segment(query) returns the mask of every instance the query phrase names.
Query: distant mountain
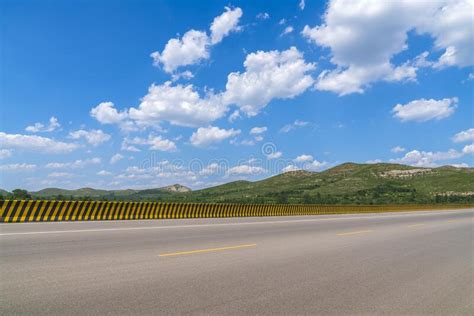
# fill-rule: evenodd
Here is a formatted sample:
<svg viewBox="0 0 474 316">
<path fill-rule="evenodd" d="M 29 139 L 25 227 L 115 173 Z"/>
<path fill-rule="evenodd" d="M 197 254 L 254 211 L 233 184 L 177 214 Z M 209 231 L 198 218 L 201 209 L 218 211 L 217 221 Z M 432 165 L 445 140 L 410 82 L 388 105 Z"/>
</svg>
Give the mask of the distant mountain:
<svg viewBox="0 0 474 316">
<path fill-rule="evenodd" d="M 173 184 L 175 185 L 170 185 L 162 188 L 160 189 L 165 190 L 171 192 L 177 192 L 181 193 L 193 191 L 191 189 L 185 186 L 178 184 Z"/>
<path fill-rule="evenodd" d="M 257 182 L 238 181 L 177 196 L 174 198 L 195 201 L 255 203 L 346 203 L 351 204 L 419 203 L 469 201 L 474 202 L 474 170 L 470 168 L 443 167 L 437 168 L 422 168 L 396 164 L 364 164 L 346 163 L 321 172 L 295 171 L 280 174 Z"/>
<path fill-rule="evenodd" d="M 113 200 L 148 201 L 236 203 L 303 203 L 326 204 L 372 204 L 423 203 L 450 203 L 467 202 L 474 203 L 474 168 L 458 168 L 447 166 L 436 168 L 424 168 L 395 164 L 380 163 L 376 164 L 367 164 L 345 163 L 321 172 L 312 172 L 300 170 L 284 173 L 257 182 L 243 181 L 236 181 L 213 187 L 194 191 L 180 184 L 176 184 L 160 188 L 140 190 L 100 190 L 89 188 L 83 188 L 75 190 L 67 190 L 56 188 L 49 188 L 34 192 L 30 192 L 35 198 L 83 198 Z"/>
<path fill-rule="evenodd" d="M 173 193 L 179 193 L 190 192 L 192 189 L 179 184 L 174 184 L 162 188 L 139 190 L 128 189 L 122 190 L 104 190 L 89 188 L 82 188 L 74 190 L 70 190 L 57 188 L 47 188 L 34 192 L 29 192 L 33 197 L 40 198 L 51 198 L 60 196 L 64 198 L 68 198 L 72 197 L 75 198 L 86 197 L 94 199 L 98 198 L 115 199 L 123 200 L 122 199 L 140 200 L 146 198 L 161 197 L 165 197 Z"/>
</svg>

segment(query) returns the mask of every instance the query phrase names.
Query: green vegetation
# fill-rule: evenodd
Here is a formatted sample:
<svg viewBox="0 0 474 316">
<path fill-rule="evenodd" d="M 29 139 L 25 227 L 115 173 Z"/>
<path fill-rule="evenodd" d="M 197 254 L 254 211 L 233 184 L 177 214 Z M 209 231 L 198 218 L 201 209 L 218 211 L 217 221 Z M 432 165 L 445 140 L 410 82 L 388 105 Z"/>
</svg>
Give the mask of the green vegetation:
<svg viewBox="0 0 474 316">
<path fill-rule="evenodd" d="M 206 189 L 191 191 L 184 187 L 177 185 L 164 188 L 143 190 L 122 190 L 116 191 L 96 190 L 87 188 L 76 190 L 46 189 L 36 192 L 30 192 L 33 198 L 50 199 L 120 200 L 139 201 L 190 202 L 223 203 L 284 204 L 288 203 L 295 204 L 399 204 L 474 203 L 474 169 L 468 168 L 443 167 L 437 168 L 418 168 L 395 164 L 362 164 L 346 163 L 319 173 L 304 171 L 296 171 L 285 173 L 256 182 L 237 181 Z"/>
</svg>

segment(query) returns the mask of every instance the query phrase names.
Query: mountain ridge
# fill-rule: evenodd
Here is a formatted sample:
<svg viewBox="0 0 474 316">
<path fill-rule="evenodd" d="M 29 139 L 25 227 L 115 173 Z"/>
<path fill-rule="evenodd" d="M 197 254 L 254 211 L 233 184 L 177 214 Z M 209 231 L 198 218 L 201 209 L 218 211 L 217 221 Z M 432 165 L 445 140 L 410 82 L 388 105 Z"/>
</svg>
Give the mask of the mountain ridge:
<svg viewBox="0 0 474 316">
<path fill-rule="evenodd" d="M 196 190 L 192 190 L 179 184 L 170 185 L 165 187 L 140 190 L 127 189 L 123 190 L 103 190 L 88 188 L 82 188 L 75 190 L 67 190 L 55 188 L 49 188 L 29 193 L 35 198 L 63 198 L 67 197 L 112 200 L 151 201 L 196 202 L 239 203 L 324 203 L 328 204 L 341 203 L 364 204 L 379 203 L 430 203 L 434 201 L 445 202 L 474 201 L 474 168 L 458 168 L 450 166 L 443 166 L 434 168 L 416 167 L 398 164 L 383 163 L 373 164 L 344 163 L 323 171 L 317 172 L 298 170 L 279 174 L 262 180 L 252 181 L 239 180 L 212 187 Z"/>
</svg>

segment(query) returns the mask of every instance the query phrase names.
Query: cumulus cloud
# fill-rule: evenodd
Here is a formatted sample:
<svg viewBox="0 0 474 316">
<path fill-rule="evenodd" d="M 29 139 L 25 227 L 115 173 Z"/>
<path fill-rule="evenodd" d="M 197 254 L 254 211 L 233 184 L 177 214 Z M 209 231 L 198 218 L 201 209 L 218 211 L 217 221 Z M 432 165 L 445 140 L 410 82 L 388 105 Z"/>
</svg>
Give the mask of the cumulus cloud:
<svg viewBox="0 0 474 316">
<path fill-rule="evenodd" d="M 104 124 L 114 124 L 119 126 L 123 131 L 128 132 L 137 130 L 137 128 L 133 122 L 128 119 L 129 116 L 126 110 L 119 112 L 114 106 L 113 102 L 103 102 L 91 109 L 90 113 L 91 117 L 95 118 L 99 123 Z"/>
<path fill-rule="evenodd" d="M 242 10 L 238 7 L 233 9 L 229 7 L 225 7 L 225 12 L 219 16 L 214 18 L 210 28 L 211 34 L 211 43 L 216 44 L 222 41 L 223 38 L 227 36 L 231 32 L 235 32 L 241 30 L 238 26 L 239 20 L 243 14 Z"/>
<path fill-rule="evenodd" d="M 110 164 L 114 164 L 123 159 L 124 157 L 124 156 L 118 153 L 114 155 L 113 155 L 110 160 Z"/>
<path fill-rule="evenodd" d="M 287 133 L 294 129 L 306 126 L 310 123 L 308 122 L 299 120 L 295 120 L 293 123 L 285 125 L 280 130 L 280 132 L 285 133 Z"/>
<path fill-rule="evenodd" d="M 91 109 L 90 114 L 95 119 L 99 122 L 103 124 L 116 124 L 120 123 L 127 118 L 128 115 L 126 111 L 120 112 L 115 109 L 113 102 L 103 102 Z"/>
<path fill-rule="evenodd" d="M 288 34 L 292 33 L 294 30 L 293 26 L 287 26 L 283 31 L 281 34 L 282 36 Z"/>
<path fill-rule="evenodd" d="M 214 19 L 210 28 L 211 33 L 210 37 L 206 32 L 192 29 L 188 31 L 180 38 L 174 38 L 169 40 L 162 52 L 155 51 L 150 55 L 153 59 L 153 63 L 156 67 L 162 65 L 164 70 L 169 73 L 173 73 L 177 69 L 183 66 L 192 65 L 209 58 L 210 54 L 210 47 L 218 43 L 231 32 L 239 30 L 238 24 L 239 20 L 243 13 L 240 8 L 233 8 L 225 7 L 225 12 Z"/>
<path fill-rule="evenodd" d="M 313 161 L 305 163 L 303 166 L 303 169 L 311 171 L 318 171 L 326 167 L 327 166 L 327 162 L 321 162 L 317 160 L 313 160 Z"/>
<path fill-rule="evenodd" d="M 264 127 L 254 127 L 250 130 L 250 134 L 253 135 L 261 134 L 267 131 L 268 130 L 267 127 L 263 126 Z"/>
<path fill-rule="evenodd" d="M 256 15 L 257 20 L 258 19 L 261 20 L 266 20 L 270 18 L 270 15 L 266 12 L 262 12 Z"/>
<path fill-rule="evenodd" d="M 294 171 L 300 170 L 301 169 L 294 165 L 289 165 L 285 167 L 282 170 L 283 173 Z"/>
<path fill-rule="evenodd" d="M 391 148 L 391 152 L 394 153 L 400 153 L 405 151 L 405 148 L 404 148 L 400 146 L 396 146 L 396 147 Z"/>
<path fill-rule="evenodd" d="M 309 162 L 314 160 L 313 156 L 312 155 L 308 155 L 304 154 L 302 155 L 301 155 L 295 158 L 294 161 L 300 163 L 305 162 Z"/>
<path fill-rule="evenodd" d="M 192 29 L 184 34 L 182 38 L 176 38 L 170 39 L 161 53 L 157 51 L 154 52 L 150 55 L 153 59 L 153 65 L 158 66 L 163 65 L 163 68 L 166 72 L 171 73 L 175 71 L 178 67 L 195 64 L 202 60 L 209 58 L 209 52 L 210 42 L 207 34 L 203 31 L 198 31 Z"/>
<path fill-rule="evenodd" d="M 329 48 L 331 52 L 331 62 L 338 67 L 333 70 L 327 70 L 321 73 L 315 86 L 317 89 L 335 92 L 341 95 L 352 93 L 363 93 L 365 88 L 372 83 L 380 80 L 393 81 L 416 80 L 416 72 L 421 65 L 408 61 L 399 65 L 394 65 L 391 58 L 408 48 L 407 38 L 410 31 L 414 30 L 420 33 L 427 33 L 435 38 L 435 47 L 445 52 L 436 64 L 465 66 L 474 64 L 472 43 L 474 39 L 472 25 L 473 13 L 471 0 L 450 1 L 446 0 L 430 1 L 384 1 L 370 0 L 361 2 L 349 0 L 332 0 L 329 4 L 321 25 L 315 27 L 305 26 L 301 34 L 312 42 L 320 46 Z"/>
<path fill-rule="evenodd" d="M 220 165 L 218 163 L 214 162 L 201 169 L 199 172 L 200 175 L 202 175 L 206 176 L 215 174 L 221 171 L 222 169 Z"/>
<path fill-rule="evenodd" d="M 223 129 L 213 126 L 204 127 L 198 128 L 196 132 L 194 132 L 190 138 L 191 144 L 197 147 L 206 147 L 213 144 L 218 143 L 226 139 L 237 135 L 242 132 L 239 130 L 231 129 L 227 130 Z"/>
<path fill-rule="evenodd" d="M 300 0 L 299 4 L 298 5 L 300 9 L 300 10 L 304 10 L 305 8 L 305 0 Z"/>
<path fill-rule="evenodd" d="M 97 172 L 97 175 L 102 176 L 111 176 L 112 174 L 111 172 L 104 170 L 99 170 L 101 171 Z"/>
<path fill-rule="evenodd" d="M 101 130 L 78 130 L 69 133 L 69 137 L 72 139 L 79 139 L 84 138 L 87 142 L 88 143 L 94 146 L 97 146 L 111 139 L 110 135 L 105 133 Z"/>
<path fill-rule="evenodd" d="M 74 174 L 66 172 L 53 172 L 48 174 L 48 177 L 57 178 L 70 178 L 74 176 Z"/>
<path fill-rule="evenodd" d="M 148 138 L 144 138 L 136 137 L 124 140 L 124 143 L 128 144 L 137 145 L 148 145 L 150 150 L 156 150 L 165 152 L 169 152 L 176 151 L 177 147 L 175 143 L 173 141 L 166 139 L 161 136 L 153 135 L 149 135 Z"/>
<path fill-rule="evenodd" d="M 236 110 L 228 117 L 228 121 L 231 123 L 232 123 L 237 120 L 237 119 L 241 117 L 240 114 L 241 113 L 237 110 Z"/>
<path fill-rule="evenodd" d="M 54 162 L 48 163 L 45 167 L 49 169 L 78 169 L 83 168 L 89 165 L 94 165 L 99 164 L 101 163 L 101 159 L 97 157 L 92 158 L 83 160 L 81 159 L 70 162 Z"/>
<path fill-rule="evenodd" d="M 448 151 L 444 152 L 428 152 L 416 150 L 413 150 L 405 154 L 403 158 L 391 159 L 390 162 L 404 164 L 421 167 L 434 167 L 439 166 L 437 162 L 442 161 L 451 160 L 460 158 L 465 154 L 452 149 Z"/>
<path fill-rule="evenodd" d="M 465 154 L 473 154 L 474 152 L 474 142 L 473 144 L 467 145 L 464 147 L 462 152 Z"/>
<path fill-rule="evenodd" d="M 428 99 L 430 100 L 422 99 L 414 100 L 406 104 L 397 104 L 392 111 L 394 116 L 402 121 L 413 121 L 424 122 L 430 120 L 440 120 L 449 116 L 454 113 L 458 103 L 458 98 L 446 98 L 441 100 Z"/>
<path fill-rule="evenodd" d="M 458 143 L 470 141 L 474 141 L 474 128 L 470 128 L 470 129 L 463 131 L 460 132 L 455 135 L 454 134 L 453 141 L 456 143 Z"/>
<path fill-rule="evenodd" d="M 474 16 L 473 10 L 474 4 L 471 0 L 457 0 L 455 1 L 439 1 L 442 5 L 435 13 L 433 17 L 425 20 L 419 27 L 419 31 L 431 34 L 435 39 L 435 48 L 443 52 L 439 59 L 433 66 L 439 68 L 450 66 L 457 66 L 462 67 L 474 65 L 474 49 L 472 44 L 474 41 L 474 30 L 472 23 Z"/>
<path fill-rule="evenodd" d="M 32 125 L 25 128 L 26 131 L 34 133 L 41 132 L 51 132 L 56 130 L 61 126 L 57 118 L 53 116 L 49 120 L 49 124 L 47 125 L 37 122 Z"/>
<path fill-rule="evenodd" d="M 282 152 L 278 151 L 274 151 L 276 152 L 272 152 L 266 155 L 267 159 L 271 160 L 272 159 L 277 159 L 281 157 L 282 156 Z"/>
<path fill-rule="evenodd" d="M 138 124 L 147 125 L 151 125 L 158 124 L 162 121 L 167 121 L 174 125 L 193 127 L 209 123 L 223 116 L 226 112 L 227 108 L 221 101 L 220 96 L 216 95 L 209 91 L 203 98 L 194 89 L 193 85 L 172 85 L 170 81 L 162 85 L 153 85 L 149 88 L 148 93 L 142 100 L 138 108 L 131 108 L 129 111 L 131 119 L 136 120 Z"/>
<path fill-rule="evenodd" d="M 273 99 L 289 99 L 299 95 L 308 89 L 313 83 L 313 78 L 308 73 L 315 69 L 315 65 L 311 63 L 306 63 L 301 52 L 298 51 L 294 46 L 289 49 L 281 52 L 276 50 L 267 52 L 261 51 L 247 55 L 244 65 L 246 71 L 242 73 L 237 72 L 233 72 L 229 74 L 227 79 L 226 90 L 223 96 L 226 104 L 237 104 L 243 112 L 249 116 L 254 116 Z"/>
<path fill-rule="evenodd" d="M 249 175 L 260 174 L 265 172 L 267 171 L 263 168 L 258 166 L 244 165 L 240 165 L 231 168 L 227 170 L 227 174 L 230 175 Z"/>
<path fill-rule="evenodd" d="M 38 165 L 33 164 L 21 163 L 13 163 L 15 164 L 10 164 L 0 165 L 0 171 L 9 172 L 15 172 L 32 171 L 36 170 L 37 166 Z"/>
<path fill-rule="evenodd" d="M 0 149 L 0 159 L 4 159 L 8 158 L 12 156 L 12 150 L 4 149 Z"/>
<path fill-rule="evenodd" d="M 79 145 L 72 143 L 68 143 L 54 140 L 50 138 L 34 135 L 9 134 L 0 131 L 0 146 L 4 147 L 8 149 L 21 149 L 27 151 L 47 153 L 57 154 L 62 153 L 68 153 L 73 151 L 80 147 Z"/>
</svg>

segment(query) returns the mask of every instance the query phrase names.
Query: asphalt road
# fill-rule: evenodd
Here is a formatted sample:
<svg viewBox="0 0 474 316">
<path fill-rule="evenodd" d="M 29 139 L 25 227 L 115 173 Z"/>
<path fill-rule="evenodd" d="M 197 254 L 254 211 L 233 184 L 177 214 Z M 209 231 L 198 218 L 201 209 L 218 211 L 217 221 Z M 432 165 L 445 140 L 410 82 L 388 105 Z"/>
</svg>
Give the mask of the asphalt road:
<svg viewBox="0 0 474 316">
<path fill-rule="evenodd" d="M 391 314 L 474 315 L 474 210 L 355 215 L 142 221 L 0 224 L 0 314 L 22 314 L 220 314 Z"/>
</svg>

